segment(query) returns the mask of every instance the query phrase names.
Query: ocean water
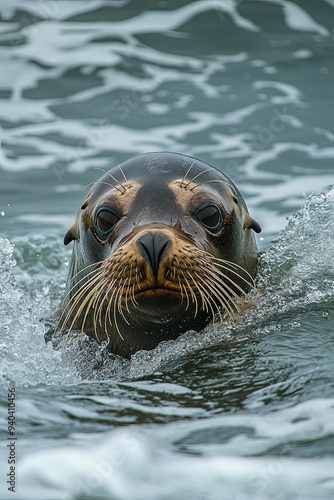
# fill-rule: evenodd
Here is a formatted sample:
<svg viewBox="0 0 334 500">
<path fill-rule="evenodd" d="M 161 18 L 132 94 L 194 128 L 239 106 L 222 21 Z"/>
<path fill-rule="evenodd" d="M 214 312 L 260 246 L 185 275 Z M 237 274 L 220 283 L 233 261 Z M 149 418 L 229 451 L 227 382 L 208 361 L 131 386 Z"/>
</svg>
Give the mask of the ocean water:
<svg viewBox="0 0 334 500">
<path fill-rule="evenodd" d="M 179 500 L 321 500 L 334 498 L 334 153 L 333 102 L 334 40 L 334 2 L 330 0 L 199 0 L 195 1 L 73 0 L 0 0 L 0 291 L 0 499 L 45 500 Z M 175 341 L 160 344 L 155 350 L 136 353 L 130 361 L 110 354 L 91 340 L 73 333 L 64 351 L 56 340 L 45 342 L 46 322 L 62 298 L 72 249 L 63 246 L 63 236 L 73 222 L 86 184 L 99 178 L 94 166 L 106 169 L 138 153 L 165 150 L 176 151 L 201 158 L 226 173 L 239 187 L 253 216 L 264 229 L 257 238 L 261 254 L 257 282 L 263 293 L 253 296 L 254 304 L 236 323 L 209 326 L 202 332 L 189 331 Z M 9 455 L 8 390 L 15 390 L 15 493 L 8 491 Z"/>
</svg>

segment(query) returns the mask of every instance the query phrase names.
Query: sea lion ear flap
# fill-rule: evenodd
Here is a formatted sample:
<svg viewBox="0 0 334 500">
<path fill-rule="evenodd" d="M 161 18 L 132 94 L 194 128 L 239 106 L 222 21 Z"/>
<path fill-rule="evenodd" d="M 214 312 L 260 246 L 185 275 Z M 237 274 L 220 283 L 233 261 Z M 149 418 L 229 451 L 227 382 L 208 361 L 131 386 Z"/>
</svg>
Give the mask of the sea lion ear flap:
<svg viewBox="0 0 334 500">
<path fill-rule="evenodd" d="M 244 228 L 247 229 L 253 229 L 256 233 L 260 233 L 262 230 L 260 225 L 247 213 L 246 215 Z"/>
<path fill-rule="evenodd" d="M 79 240 L 78 228 L 78 224 L 77 219 L 75 222 L 70 228 L 65 235 L 64 240 L 64 244 L 67 245 L 73 240 Z"/>
</svg>

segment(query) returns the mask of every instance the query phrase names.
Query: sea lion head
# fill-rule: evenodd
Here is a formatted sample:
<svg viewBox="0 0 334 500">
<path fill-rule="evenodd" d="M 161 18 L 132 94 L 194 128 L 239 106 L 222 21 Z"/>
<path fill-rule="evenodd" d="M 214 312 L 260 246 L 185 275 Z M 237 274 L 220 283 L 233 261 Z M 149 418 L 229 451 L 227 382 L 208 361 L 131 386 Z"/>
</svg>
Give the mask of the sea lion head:
<svg viewBox="0 0 334 500">
<path fill-rule="evenodd" d="M 65 235 L 65 245 L 74 240 L 73 254 L 61 319 L 61 325 L 82 330 L 99 341 L 107 341 L 112 352 L 128 357 L 138 350 L 154 348 L 160 341 L 173 339 L 189 329 L 200 330 L 217 315 L 222 320 L 222 310 L 232 317 L 240 310 L 242 302 L 240 295 L 249 288 L 256 270 L 257 252 L 253 231 L 260 232 L 260 227 L 249 215 L 244 200 L 230 179 L 213 167 L 197 159 L 181 154 L 165 152 L 144 154 L 129 160 L 107 172 L 97 181 L 93 183 L 74 224 Z"/>
</svg>

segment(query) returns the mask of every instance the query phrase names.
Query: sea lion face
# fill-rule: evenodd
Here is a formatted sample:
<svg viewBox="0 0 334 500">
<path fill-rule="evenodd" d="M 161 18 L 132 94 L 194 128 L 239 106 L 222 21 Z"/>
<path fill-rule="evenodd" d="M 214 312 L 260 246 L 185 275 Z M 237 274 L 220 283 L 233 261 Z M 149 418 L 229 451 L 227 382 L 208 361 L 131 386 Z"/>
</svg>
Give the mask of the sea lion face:
<svg viewBox="0 0 334 500">
<path fill-rule="evenodd" d="M 256 247 L 251 229 L 259 231 L 259 226 L 249 215 L 242 197 L 231 181 L 220 172 L 199 160 L 174 153 L 149 153 L 130 160 L 104 174 L 93 186 L 79 213 L 75 223 L 65 236 L 65 244 L 75 241 L 63 322 L 72 328 L 81 328 L 99 341 L 108 339 L 110 350 L 127 357 L 138 350 L 154 348 L 161 340 L 169 340 L 190 329 L 201 329 L 223 307 L 232 317 L 240 307 L 240 294 L 247 289 L 256 267 Z"/>
</svg>

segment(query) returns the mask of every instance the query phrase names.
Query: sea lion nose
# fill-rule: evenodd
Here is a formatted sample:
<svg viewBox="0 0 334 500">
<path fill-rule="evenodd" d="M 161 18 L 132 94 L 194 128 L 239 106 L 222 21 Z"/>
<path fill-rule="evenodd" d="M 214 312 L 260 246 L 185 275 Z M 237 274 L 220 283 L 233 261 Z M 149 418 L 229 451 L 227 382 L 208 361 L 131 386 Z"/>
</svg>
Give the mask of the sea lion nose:
<svg viewBox="0 0 334 500">
<path fill-rule="evenodd" d="M 163 233 L 154 233 L 146 232 L 138 238 L 137 243 L 143 257 L 149 262 L 153 272 L 157 278 L 160 263 L 165 252 L 171 241 L 169 237 Z"/>
</svg>

